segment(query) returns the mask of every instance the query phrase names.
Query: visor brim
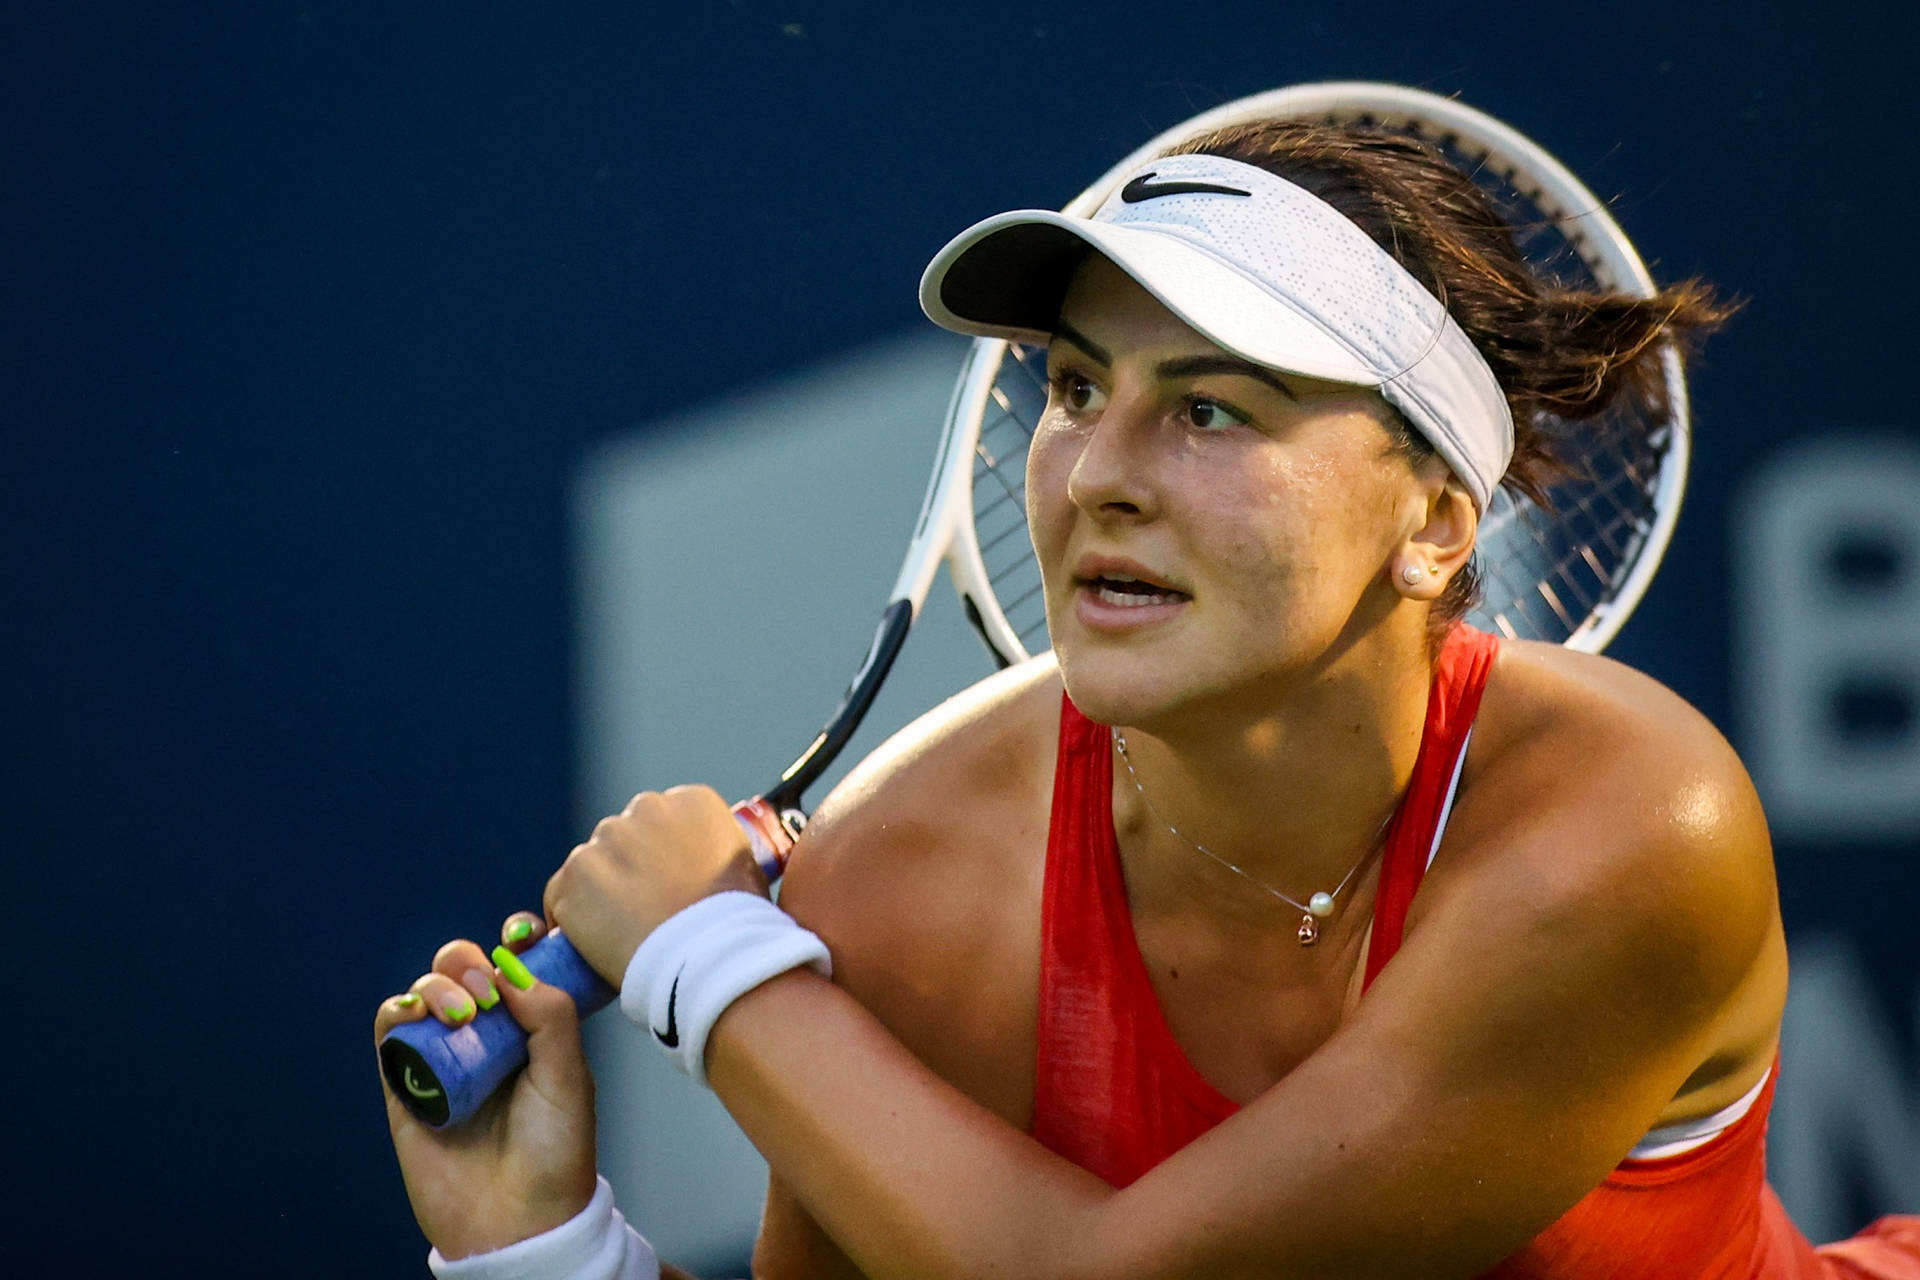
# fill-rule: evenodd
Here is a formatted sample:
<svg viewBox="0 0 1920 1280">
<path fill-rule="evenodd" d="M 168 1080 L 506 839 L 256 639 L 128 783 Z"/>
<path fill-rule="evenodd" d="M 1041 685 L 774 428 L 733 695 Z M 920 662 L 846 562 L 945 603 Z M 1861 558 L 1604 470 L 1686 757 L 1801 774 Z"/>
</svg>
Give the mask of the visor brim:
<svg viewBox="0 0 1920 1280">
<path fill-rule="evenodd" d="M 1090 250 L 1106 257 L 1187 325 L 1225 351 L 1268 368 L 1344 384 L 1377 387 L 1386 379 L 1284 296 L 1247 277 L 1203 249 L 1166 232 L 1087 221 L 1044 210 L 1020 210 L 985 219 L 955 238 L 930 262 L 919 287 L 922 308 L 933 322 L 956 332 L 1044 346 L 1050 341 L 1072 278 Z"/>
</svg>

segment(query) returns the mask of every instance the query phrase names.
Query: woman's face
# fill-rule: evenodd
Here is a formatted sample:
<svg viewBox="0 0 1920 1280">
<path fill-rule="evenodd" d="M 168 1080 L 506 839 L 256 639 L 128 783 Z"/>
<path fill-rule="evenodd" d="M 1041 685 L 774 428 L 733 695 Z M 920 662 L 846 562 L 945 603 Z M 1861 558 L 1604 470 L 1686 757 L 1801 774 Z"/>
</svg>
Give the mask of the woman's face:
<svg viewBox="0 0 1920 1280">
<path fill-rule="evenodd" d="M 1244 713 L 1264 689 L 1279 693 L 1398 599 L 1387 577 L 1396 548 L 1420 524 L 1424 487 L 1387 426 L 1392 412 L 1374 391 L 1271 372 L 1233 357 L 1188 327 L 1106 259 L 1093 254 L 1074 277 L 1048 357 L 1050 396 L 1028 456 L 1027 497 L 1031 532 L 1043 574 L 1049 627 L 1067 686 L 1079 707 L 1100 721 L 1145 725 L 1180 711 Z"/>
</svg>

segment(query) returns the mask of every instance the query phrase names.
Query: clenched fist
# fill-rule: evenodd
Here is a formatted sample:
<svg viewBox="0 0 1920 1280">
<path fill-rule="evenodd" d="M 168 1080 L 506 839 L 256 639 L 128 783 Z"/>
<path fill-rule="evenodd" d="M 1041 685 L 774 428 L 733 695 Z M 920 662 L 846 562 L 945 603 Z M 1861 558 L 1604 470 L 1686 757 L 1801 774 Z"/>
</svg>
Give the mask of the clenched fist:
<svg viewBox="0 0 1920 1280">
<path fill-rule="evenodd" d="M 680 786 L 663 793 L 642 792 L 619 814 L 600 821 L 587 841 L 575 847 L 547 885 L 543 899 L 546 916 L 560 926 L 593 968 L 618 988 L 629 960 L 650 932 L 681 909 L 705 897 L 734 889 L 768 895 L 768 881 L 753 859 L 748 839 L 721 796 L 705 786 Z"/>
</svg>

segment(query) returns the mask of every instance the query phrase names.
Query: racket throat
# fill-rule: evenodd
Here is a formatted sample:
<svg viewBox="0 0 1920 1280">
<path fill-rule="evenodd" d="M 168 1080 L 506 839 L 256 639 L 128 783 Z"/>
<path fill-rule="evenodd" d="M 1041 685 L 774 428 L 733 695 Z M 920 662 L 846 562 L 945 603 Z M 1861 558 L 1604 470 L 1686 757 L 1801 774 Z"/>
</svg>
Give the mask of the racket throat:
<svg viewBox="0 0 1920 1280">
<path fill-rule="evenodd" d="M 779 814 L 779 822 L 796 837 L 806 820 L 801 797 L 839 755 L 864 718 L 903 645 L 914 618 L 914 604 L 909 598 L 894 599 L 882 613 L 867 655 L 853 677 L 832 717 L 802 754 L 784 771 L 778 783 L 764 793 L 760 800 Z"/>
</svg>

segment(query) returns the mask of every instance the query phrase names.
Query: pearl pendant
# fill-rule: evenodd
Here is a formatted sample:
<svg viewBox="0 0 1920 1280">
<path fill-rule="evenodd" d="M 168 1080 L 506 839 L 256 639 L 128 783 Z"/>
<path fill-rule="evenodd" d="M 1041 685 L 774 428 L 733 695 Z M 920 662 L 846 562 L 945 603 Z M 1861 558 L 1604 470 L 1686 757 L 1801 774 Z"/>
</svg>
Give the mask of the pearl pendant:
<svg viewBox="0 0 1920 1280">
<path fill-rule="evenodd" d="M 1308 909 L 1315 918 L 1324 920 L 1332 914 L 1334 907 L 1334 901 L 1331 895 L 1323 891 L 1314 893 L 1309 900 Z"/>
<path fill-rule="evenodd" d="M 1297 931 L 1297 937 L 1301 946 L 1311 946 L 1316 942 L 1319 935 L 1319 923 L 1313 914 L 1304 914 Z"/>
</svg>

